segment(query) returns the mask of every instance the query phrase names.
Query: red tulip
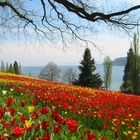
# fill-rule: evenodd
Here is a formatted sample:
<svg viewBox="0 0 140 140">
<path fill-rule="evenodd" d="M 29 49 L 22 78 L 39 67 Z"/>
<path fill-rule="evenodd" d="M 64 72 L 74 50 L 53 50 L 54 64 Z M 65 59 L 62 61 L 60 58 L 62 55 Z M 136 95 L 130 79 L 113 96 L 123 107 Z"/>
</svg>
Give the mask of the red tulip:
<svg viewBox="0 0 140 140">
<path fill-rule="evenodd" d="M 70 131 L 72 132 L 76 132 L 78 127 L 78 125 L 76 121 L 77 120 L 74 120 L 70 118 L 68 118 L 66 124 L 67 124 Z"/>
<path fill-rule="evenodd" d="M 0 108 L 0 117 L 1 119 L 4 115 L 6 111 L 6 108 Z"/>
<path fill-rule="evenodd" d="M 19 127 L 21 126 L 17 126 L 12 130 L 14 131 L 12 131 L 15 137 L 18 137 L 24 134 L 24 128 Z"/>
<path fill-rule="evenodd" d="M 90 134 L 88 136 L 88 140 L 95 140 L 96 135 Z"/>
<path fill-rule="evenodd" d="M 54 120 L 59 117 L 58 111 L 56 110 L 54 112 L 53 110 L 51 116 Z"/>
<path fill-rule="evenodd" d="M 46 135 L 42 138 L 36 137 L 36 139 L 34 140 L 50 140 L 50 134 L 44 134 Z"/>
<path fill-rule="evenodd" d="M 38 117 L 38 113 L 36 112 L 35 111 L 32 115 L 33 120 L 34 119 L 37 119 Z"/>
<path fill-rule="evenodd" d="M 22 115 L 20 118 L 20 119 L 24 124 L 26 120 L 26 116 Z"/>
<path fill-rule="evenodd" d="M 44 140 L 50 140 L 50 134 L 49 133 L 45 135 L 43 139 Z"/>
<path fill-rule="evenodd" d="M 37 105 L 38 104 L 37 100 L 33 100 L 31 101 L 33 105 Z"/>
<path fill-rule="evenodd" d="M 20 102 L 22 107 L 24 107 L 26 104 L 22 99 Z"/>
<path fill-rule="evenodd" d="M 46 105 L 44 108 L 43 106 L 40 110 L 40 113 L 45 114 L 47 114 L 49 111 L 48 107 Z"/>
<path fill-rule="evenodd" d="M 16 123 L 16 119 L 14 117 L 10 122 L 11 127 L 12 126 Z"/>
<path fill-rule="evenodd" d="M 12 104 L 13 98 L 9 97 L 6 102 L 6 105 L 9 106 Z"/>
<path fill-rule="evenodd" d="M 16 113 L 16 110 L 13 108 L 9 109 L 8 112 L 10 112 L 12 116 Z"/>
<path fill-rule="evenodd" d="M 44 121 L 40 123 L 42 124 L 41 125 L 42 129 L 44 129 L 44 130 L 48 127 L 50 126 L 49 121 Z"/>
<path fill-rule="evenodd" d="M 102 140 L 107 140 L 106 136 L 104 136 L 103 135 Z"/>
<path fill-rule="evenodd" d="M 61 126 L 54 126 L 54 129 L 53 130 L 55 134 L 59 133 L 61 129 Z"/>
<path fill-rule="evenodd" d="M 4 140 L 5 139 L 1 136 L 0 135 L 0 140 Z"/>
</svg>

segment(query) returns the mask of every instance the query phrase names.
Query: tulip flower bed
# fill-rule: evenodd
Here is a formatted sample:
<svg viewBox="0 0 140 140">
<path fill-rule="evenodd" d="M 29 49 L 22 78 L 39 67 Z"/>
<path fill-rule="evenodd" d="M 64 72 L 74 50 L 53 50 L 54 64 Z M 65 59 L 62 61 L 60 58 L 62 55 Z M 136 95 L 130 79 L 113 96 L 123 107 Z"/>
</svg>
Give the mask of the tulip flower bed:
<svg viewBox="0 0 140 140">
<path fill-rule="evenodd" d="M 140 97 L 132 95 L 108 91 L 79 87 L 80 86 L 65 85 L 60 83 L 56 83 L 43 80 L 10 74 L 0 73 L 0 140 L 13 140 L 17 139 L 22 140 L 134 140 L 132 139 L 139 140 L 140 138 Z"/>
</svg>

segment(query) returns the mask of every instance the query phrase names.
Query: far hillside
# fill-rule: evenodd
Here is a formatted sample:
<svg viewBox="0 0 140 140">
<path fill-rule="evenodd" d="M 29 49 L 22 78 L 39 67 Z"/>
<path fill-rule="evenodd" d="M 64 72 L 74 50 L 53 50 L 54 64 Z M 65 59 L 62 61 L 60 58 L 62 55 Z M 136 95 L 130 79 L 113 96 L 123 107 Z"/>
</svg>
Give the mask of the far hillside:
<svg viewBox="0 0 140 140">
<path fill-rule="evenodd" d="M 117 59 L 113 60 L 113 65 L 116 66 L 125 66 L 127 59 L 127 57 L 118 57 L 120 58 L 115 58 Z"/>
</svg>

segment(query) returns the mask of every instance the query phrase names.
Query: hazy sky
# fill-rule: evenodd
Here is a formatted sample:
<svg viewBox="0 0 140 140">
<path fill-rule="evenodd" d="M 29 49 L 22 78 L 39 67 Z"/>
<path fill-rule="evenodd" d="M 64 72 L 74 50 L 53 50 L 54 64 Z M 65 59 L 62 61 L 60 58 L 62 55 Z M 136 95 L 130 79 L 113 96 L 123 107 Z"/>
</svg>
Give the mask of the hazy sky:
<svg viewBox="0 0 140 140">
<path fill-rule="evenodd" d="M 29 46 L 25 47 L 24 45 L 18 45 L 18 43 L 4 43 L 6 44 L 1 44 L 1 50 L 0 60 L 2 60 L 5 62 L 13 63 L 16 60 L 21 63 L 22 66 L 39 66 L 46 65 L 49 61 L 53 61 L 57 64 L 62 65 L 69 65 L 74 64 L 72 65 L 78 64 L 82 58 L 85 48 L 75 46 L 63 49 L 62 47 L 54 47 L 49 44 L 45 44 L 41 47 L 37 45 L 35 47 L 32 43 L 33 46 Z M 90 47 L 91 51 L 92 57 L 94 57 L 96 63 L 100 63 L 103 62 L 104 57 L 108 55 L 109 56 L 110 56 L 112 60 L 118 57 L 122 57 L 127 55 L 127 52 L 130 47 L 130 45 L 131 39 L 127 39 L 117 36 L 100 34 L 94 39 L 95 44 L 97 45 L 99 49 L 96 49 L 96 48 L 92 46 Z"/>
<path fill-rule="evenodd" d="M 80 60 L 82 59 L 83 53 L 85 48 L 74 46 L 68 48 L 62 49 L 62 47 L 52 47 L 54 46 L 44 42 L 42 42 L 43 46 L 40 44 L 41 45 L 36 45 L 32 43 L 29 47 L 25 47 L 25 43 L 22 47 L 21 43 L 15 42 L 15 41 L 8 43 L 8 41 L 0 44 L 0 50 L 1 48 L 0 57 L 0 61 L 3 60 L 4 62 L 13 63 L 16 59 L 16 61 L 21 63 L 22 66 L 40 66 L 45 65 L 50 61 L 54 61 L 56 64 L 61 65 L 74 65 L 79 64 Z M 113 60 L 118 57 L 123 57 L 127 55 L 127 52 L 130 47 L 130 44 L 132 40 L 132 38 L 124 36 L 120 37 L 119 35 L 116 35 L 109 33 L 106 34 L 100 33 L 95 37 L 94 38 L 94 43 L 98 46 L 99 50 L 92 46 L 89 46 L 91 50 L 92 56 L 93 57 L 94 57 L 96 63 L 102 63 L 105 56 L 110 56 L 112 60 Z M 138 0 L 128 0 L 136 3 L 140 3 L 140 1 Z"/>
</svg>

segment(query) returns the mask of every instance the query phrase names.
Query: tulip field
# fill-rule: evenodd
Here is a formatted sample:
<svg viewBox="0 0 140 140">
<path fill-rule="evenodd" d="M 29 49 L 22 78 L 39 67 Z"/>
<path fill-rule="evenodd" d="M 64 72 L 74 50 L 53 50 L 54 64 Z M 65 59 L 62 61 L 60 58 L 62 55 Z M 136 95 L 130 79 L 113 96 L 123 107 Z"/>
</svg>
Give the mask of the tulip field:
<svg viewBox="0 0 140 140">
<path fill-rule="evenodd" d="M 23 76 L 16 75 L 12 74 L 0 73 L 0 140 L 140 140 L 140 96 L 136 96 L 129 94 L 125 94 L 117 92 L 107 91 L 95 89 L 64 84 L 51 82 L 45 80 L 41 80 L 34 78 Z"/>
</svg>

